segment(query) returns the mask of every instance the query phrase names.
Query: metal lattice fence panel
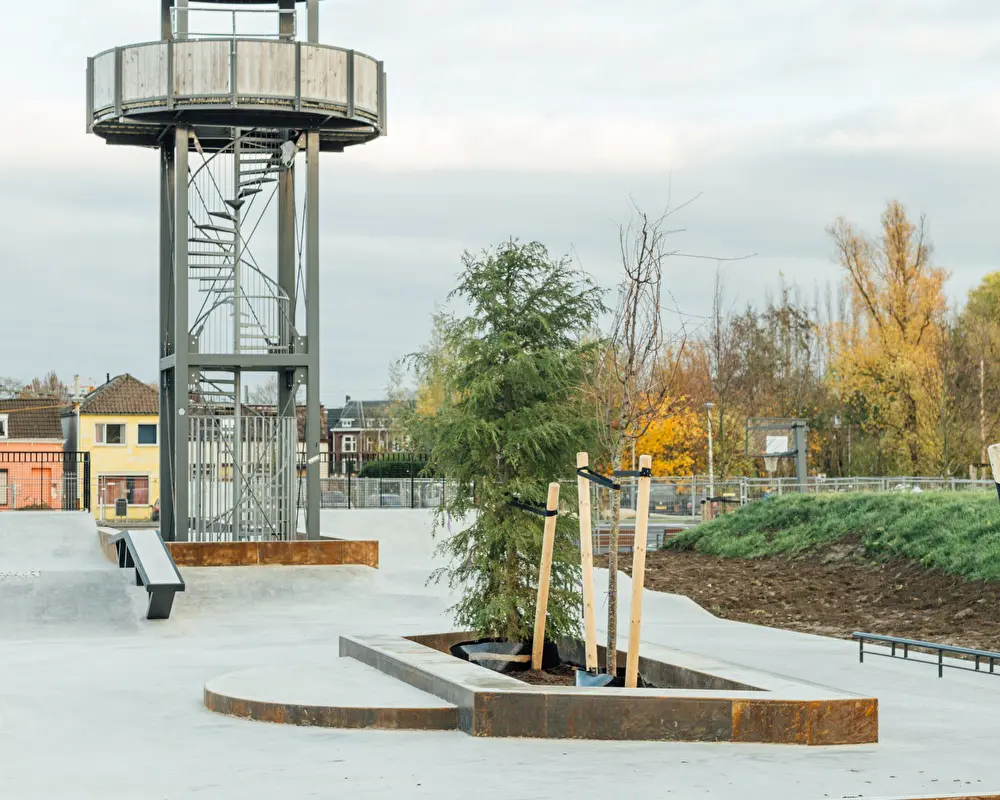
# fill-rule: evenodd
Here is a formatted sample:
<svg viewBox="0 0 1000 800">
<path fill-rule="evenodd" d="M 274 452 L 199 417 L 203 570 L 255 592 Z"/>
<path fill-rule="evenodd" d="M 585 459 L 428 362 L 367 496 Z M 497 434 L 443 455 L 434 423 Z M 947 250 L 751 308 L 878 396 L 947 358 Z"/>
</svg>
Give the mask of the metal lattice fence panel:
<svg viewBox="0 0 1000 800">
<path fill-rule="evenodd" d="M 86 452 L 64 451 L 0 451 L 0 512 L 12 510 L 73 511 L 89 511 L 91 507 L 91 487 L 90 454 Z"/>
</svg>

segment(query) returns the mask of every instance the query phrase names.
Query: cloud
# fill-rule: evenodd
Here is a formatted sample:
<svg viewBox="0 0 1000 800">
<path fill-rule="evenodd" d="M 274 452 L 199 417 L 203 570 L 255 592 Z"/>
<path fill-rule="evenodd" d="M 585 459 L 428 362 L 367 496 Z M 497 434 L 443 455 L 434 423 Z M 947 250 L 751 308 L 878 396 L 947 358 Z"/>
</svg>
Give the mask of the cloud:
<svg viewBox="0 0 1000 800">
<path fill-rule="evenodd" d="M 734 300 L 753 301 L 782 276 L 801 283 L 805 294 L 840 278 L 824 229 L 839 214 L 871 229 L 886 199 L 899 196 L 914 214 L 927 213 L 940 262 L 954 273 L 948 289 L 957 298 L 996 265 L 992 188 L 1000 178 L 1000 96 L 994 84 L 1000 45 L 1000 5 L 990 0 L 841 0 L 783 0 L 774 2 L 647 0 L 508 0 L 503 3 L 471 3 L 466 0 L 376 0 L 322 3 L 322 40 L 356 47 L 384 59 L 389 72 L 390 134 L 385 140 L 322 160 L 323 396 L 380 394 L 389 363 L 417 346 L 429 329 L 429 315 L 453 285 L 461 254 L 513 237 L 546 242 L 554 255 L 570 253 L 606 287 L 616 280 L 616 223 L 628 217 L 630 196 L 650 210 L 704 193 L 677 217 L 679 248 L 692 253 L 756 258 L 722 265 Z M 157 36 L 157 3 L 111 0 L 82 9 L 72 0 L 5 9 L 7 26 L 18 33 L 0 53 L 7 102 L 25 124 L 0 126 L 0 341 L 7 342 L 0 371 L 29 376 L 49 369 L 96 376 L 127 370 L 149 379 L 156 376 L 157 153 L 105 145 L 83 131 L 85 58 L 107 47 Z M 669 289 L 694 320 L 709 308 L 715 263 L 676 259 L 668 269 Z M 36 41 L 51 45 L 39 60 Z"/>
</svg>

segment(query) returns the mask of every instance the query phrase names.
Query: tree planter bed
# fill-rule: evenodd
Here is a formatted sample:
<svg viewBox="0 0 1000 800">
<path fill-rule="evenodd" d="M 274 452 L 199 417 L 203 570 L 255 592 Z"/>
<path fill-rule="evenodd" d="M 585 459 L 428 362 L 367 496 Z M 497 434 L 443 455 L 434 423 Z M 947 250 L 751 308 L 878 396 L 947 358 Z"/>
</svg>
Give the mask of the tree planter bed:
<svg viewBox="0 0 1000 800">
<path fill-rule="evenodd" d="M 531 685 L 450 655 L 451 646 L 475 639 L 468 631 L 426 636 L 341 636 L 339 652 L 458 707 L 459 729 L 474 736 L 770 743 L 809 745 L 862 744 L 878 742 L 878 700 L 865 698 L 646 643 L 640 661 L 640 673 L 647 682 L 672 688 L 637 689 Z M 558 643 L 562 662 L 579 663 L 583 657 L 582 643 L 567 641 Z M 619 663 L 624 664 L 624 653 L 618 652 Z"/>
</svg>

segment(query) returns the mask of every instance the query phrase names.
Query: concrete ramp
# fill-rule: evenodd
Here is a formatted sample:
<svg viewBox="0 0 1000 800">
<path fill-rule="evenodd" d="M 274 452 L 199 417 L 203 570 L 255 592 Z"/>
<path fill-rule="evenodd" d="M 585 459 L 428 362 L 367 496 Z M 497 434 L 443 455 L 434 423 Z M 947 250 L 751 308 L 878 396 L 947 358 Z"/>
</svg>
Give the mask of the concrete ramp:
<svg viewBox="0 0 1000 800">
<path fill-rule="evenodd" d="M 58 637 L 65 638 L 99 635 L 116 635 L 135 631 L 142 617 L 144 593 L 135 588 L 132 573 L 118 568 L 106 559 L 100 547 L 94 518 L 82 513 L 8 512 L 0 516 L 0 641 Z"/>
<path fill-rule="evenodd" d="M 70 571 L 84 569 L 114 569 L 100 549 L 95 519 L 88 514 L 71 512 L 0 512 L 0 573 L 23 570 Z"/>
</svg>

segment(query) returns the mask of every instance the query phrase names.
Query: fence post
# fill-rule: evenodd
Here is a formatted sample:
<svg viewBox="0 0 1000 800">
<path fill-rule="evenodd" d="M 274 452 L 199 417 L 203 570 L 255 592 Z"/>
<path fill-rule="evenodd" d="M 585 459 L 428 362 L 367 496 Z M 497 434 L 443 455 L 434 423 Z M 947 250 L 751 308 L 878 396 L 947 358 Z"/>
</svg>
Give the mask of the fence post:
<svg viewBox="0 0 1000 800">
<path fill-rule="evenodd" d="M 691 507 L 691 513 L 692 519 L 697 519 L 696 507 L 697 503 L 697 476 L 692 475 Z"/>
<path fill-rule="evenodd" d="M 410 487 L 411 505 L 411 509 L 416 508 L 415 497 L 415 462 L 411 460 L 410 465 Z"/>
<path fill-rule="evenodd" d="M 352 485 L 351 476 L 353 464 L 349 459 L 347 466 L 347 492 L 348 510 L 352 509 Z"/>
<path fill-rule="evenodd" d="M 92 512 L 91 505 L 91 499 L 90 486 L 91 482 L 90 461 L 90 453 L 83 453 L 84 466 L 83 487 L 84 496 L 83 500 L 84 508 L 87 512 Z"/>
</svg>

